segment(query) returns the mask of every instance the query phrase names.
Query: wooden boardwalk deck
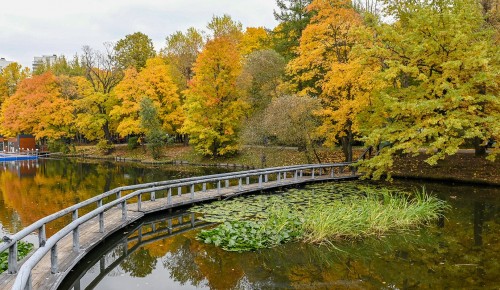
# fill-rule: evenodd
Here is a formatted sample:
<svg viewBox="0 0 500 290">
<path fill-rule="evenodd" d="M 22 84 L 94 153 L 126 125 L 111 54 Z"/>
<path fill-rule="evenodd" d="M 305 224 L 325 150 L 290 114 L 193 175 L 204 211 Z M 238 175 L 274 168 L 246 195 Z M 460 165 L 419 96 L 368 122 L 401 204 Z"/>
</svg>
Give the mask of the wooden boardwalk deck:
<svg viewBox="0 0 500 290">
<path fill-rule="evenodd" d="M 188 190 L 183 192 L 181 186 L 186 187 L 186 182 L 178 186 L 179 191 L 175 191 L 175 185 L 169 187 L 169 194 L 165 195 L 166 189 L 162 188 L 164 194 L 156 199 L 152 189 L 147 192 L 151 195 L 149 200 L 142 200 L 141 195 L 131 203 L 131 199 L 126 199 L 126 214 L 122 208 L 124 203 L 114 205 L 102 213 L 87 220 L 78 227 L 76 232 L 78 248 L 75 248 L 75 229 L 56 241 L 55 243 L 32 268 L 30 272 L 31 277 L 22 277 L 29 282 L 24 289 L 56 289 L 72 268 L 98 244 L 105 241 L 106 237 L 149 214 L 174 208 L 206 201 L 223 199 L 254 192 L 258 192 L 283 187 L 287 187 L 307 183 L 358 178 L 349 170 L 333 174 L 333 166 L 332 173 L 327 175 L 320 174 L 314 177 L 314 168 L 312 175 L 298 175 L 295 169 L 295 175 L 290 175 L 278 173 L 276 179 L 270 180 L 263 178 L 264 174 L 260 172 L 259 183 L 255 179 L 257 175 L 253 175 L 253 181 L 250 176 L 234 178 L 232 186 L 226 178 L 223 185 L 219 179 L 218 184 L 211 179 L 203 183 L 199 182 L 187 186 Z M 27 275 L 20 270 L 17 274 L 9 274 L 3 273 L 0 277 L 0 289 L 13 289 L 14 283 L 18 275 Z M 195 191 L 195 186 L 200 189 Z M 181 191 L 181 194 L 174 194 Z"/>
</svg>

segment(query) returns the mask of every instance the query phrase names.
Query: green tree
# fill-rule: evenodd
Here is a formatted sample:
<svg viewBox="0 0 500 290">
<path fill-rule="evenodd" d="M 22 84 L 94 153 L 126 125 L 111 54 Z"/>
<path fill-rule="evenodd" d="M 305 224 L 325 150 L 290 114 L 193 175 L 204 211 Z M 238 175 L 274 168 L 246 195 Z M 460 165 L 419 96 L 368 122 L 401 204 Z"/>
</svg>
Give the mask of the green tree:
<svg viewBox="0 0 500 290">
<path fill-rule="evenodd" d="M 190 135 L 190 142 L 195 145 L 196 150 L 204 155 L 218 156 L 238 151 L 238 135 L 241 120 L 248 106 L 242 99 L 242 94 L 237 86 L 237 79 L 241 72 L 241 56 L 234 44 L 234 40 L 228 37 L 220 37 L 208 42 L 204 50 L 198 57 L 194 67 L 195 74 L 186 93 L 185 109 L 186 113 L 186 120 L 181 131 Z"/>
<path fill-rule="evenodd" d="M 54 75 L 58 76 L 62 75 L 73 76 L 85 76 L 85 68 L 81 65 L 81 61 L 79 59 L 78 55 L 75 55 L 72 60 L 68 61 L 64 55 L 62 55 L 57 57 L 54 63 L 45 62 L 39 65 L 33 73 L 35 75 L 40 75 L 50 70 Z"/>
<path fill-rule="evenodd" d="M 378 32 L 380 43 L 373 56 L 384 60 L 384 68 L 380 75 L 386 84 L 385 88 L 377 91 L 373 108 L 367 115 L 364 131 L 367 144 L 375 146 L 382 142 L 389 142 L 391 146 L 384 148 L 378 156 L 362 164 L 362 169 L 377 179 L 392 167 L 394 154 L 402 153 L 418 155 L 421 148 L 427 148 L 426 153 L 430 155 L 427 161 L 431 166 L 448 155 L 452 155 L 467 142 L 473 142 L 476 148 L 476 153 L 480 155 L 485 153 L 484 147 L 489 139 L 500 139 L 500 102 L 498 98 L 500 81 L 498 74 L 500 70 L 499 63 L 500 50 L 493 40 L 493 31 L 485 22 L 479 3 L 475 0 L 443 0 L 439 1 L 386 1 L 386 13 L 397 19 L 393 25 L 384 24 Z M 499 149 L 494 149 L 489 157 L 494 158 Z"/>
<path fill-rule="evenodd" d="M 312 15 L 311 11 L 306 9 L 311 2 L 311 0 L 276 0 L 279 11 L 274 10 L 274 16 L 277 21 L 279 21 L 279 25 L 274 30 L 274 49 L 279 53 L 284 56 L 287 61 L 293 59 L 296 55 L 295 51 L 298 46 L 303 31 L 309 22 Z"/>
<path fill-rule="evenodd" d="M 139 71 L 144 67 L 145 67 L 147 59 L 154 57 L 156 55 L 152 41 L 146 34 L 139 32 L 134 32 L 136 33 L 126 35 L 124 39 L 119 40 L 114 47 L 114 49 L 116 52 L 116 58 L 118 66 L 122 69 L 126 69 L 132 67 Z"/>
<path fill-rule="evenodd" d="M 211 33 L 210 35 L 211 39 L 215 39 L 221 37 L 227 37 L 235 40 L 240 41 L 243 35 L 243 27 L 240 21 L 234 21 L 227 13 L 222 16 L 213 16 L 212 20 L 208 23 L 207 28 Z"/>
<path fill-rule="evenodd" d="M 161 156 L 161 149 L 164 144 L 165 137 L 165 133 L 162 129 L 161 123 L 158 117 L 158 112 L 155 105 L 151 99 L 147 97 L 143 97 L 140 104 L 140 115 L 141 127 L 145 133 L 147 143 L 152 155 L 154 159 L 159 159 Z"/>
<path fill-rule="evenodd" d="M 185 33 L 178 31 L 174 33 L 166 38 L 166 47 L 161 52 L 166 59 L 173 71 L 172 73 L 173 79 L 176 83 L 180 91 L 186 90 L 188 82 L 193 76 L 193 66 L 199 53 L 202 49 L 204 44 L 203 36 L 201 32 L 191 26 Z"/>
<path fill-rule="evenodd" d="M 285 69 L 285 59 L 274 50 L 258 50 L 249 54 L 245 59 L 241 79 L 246 89 L 248 102 L 254 112 L 262 111 L 271 101 L 272 97 L 278 96 L 278 88 L 284 75 Z"/>
</svg>

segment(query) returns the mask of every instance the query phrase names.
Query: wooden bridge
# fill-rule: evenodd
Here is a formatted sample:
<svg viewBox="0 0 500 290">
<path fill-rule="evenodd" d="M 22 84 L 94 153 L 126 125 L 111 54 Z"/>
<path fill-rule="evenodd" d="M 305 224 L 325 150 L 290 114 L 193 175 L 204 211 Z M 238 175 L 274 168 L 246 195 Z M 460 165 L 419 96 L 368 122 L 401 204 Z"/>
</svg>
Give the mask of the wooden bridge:
<svg viewBox="0 0 500 290">
<path fill-rule="evenodd" d="M 142 247 L 161 240 L 178 235 L 197 228 L 201 228 L 211 224 L 195 218 L 195 213 L 184 212 L 165 217 L 166 216 L 147 218 L 143 218 L 131 228 L 127 228 L 128 236 L 120 235 L 115 235 L 111 238 L 106 240 L 106 243 L 102 245 L 99 252 L 91 254 L 85 257 L 86 263 L 79 264 L 79 267 L 69 274 L 67 281 L 59 286 L 63 289 L 93 289 L 113 270 L 136 251 Z M 100 265 L 92 277 L 92 281 L 82 280 L 86 273 L 98 264 Z"/>
<path fill-rule="evenodd" d="M 358 177 L 351 163 L 335 163 L 291 166 L 252 170 L 173 180 L 120 187 L 104 193 L 43 218 L 10 237 L 4 237 L 4 242 L 0 246 L 0 252 L 9 250 L 8 270 L 0 275 L 0 289 L 56 289 L 71 269 L 97 245 L 110 235 L 148 214 L 211 200 L 224 199 L 243 194 L 314 182 L 349 179 L 353 179 Z M 39 245 L 33 253 L 22 261 L 17 262 L 17 248 L 18 242 L 34 232 L 38 233 Z M 47 223 L 66 218 L 70 215 L 72 221 L 47 240 L 45 228 Z M 92 209 L 83 216 L 79 216 L 78 211 L 87 210 Z"/>
</svg>

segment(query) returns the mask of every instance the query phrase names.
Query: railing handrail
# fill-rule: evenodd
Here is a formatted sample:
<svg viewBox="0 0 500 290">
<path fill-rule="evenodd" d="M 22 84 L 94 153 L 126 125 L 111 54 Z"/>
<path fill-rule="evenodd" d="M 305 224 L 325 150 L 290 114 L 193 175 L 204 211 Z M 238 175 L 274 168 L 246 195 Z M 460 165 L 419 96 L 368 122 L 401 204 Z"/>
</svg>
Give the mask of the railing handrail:
<svg viewBox="0 0 500 290">
<path fill-rule="evenodd" d="M 103 199 L 108 197 L 121 191 L 135 190 L 150 187 L 156 187 L 175 183 L 175 184 L 183 182 L 190 182 L 205 178 L 214 178 L 234 175 L 236 172 L 230 172 L 226 173 L 216 174 L 211 175 L 191 177 L 179 179 L 154 182 L 132 185 L 118 187 L 93 197 L 74 205 L 61 210 L 38 220 L 11 236 L 3 236 L 4 243 L 0 244 L 0 253 L 6 250 L 15 243 L 21 240 L 40 228 L 45 224 L 53 221 L 65 215 Z M 311 164 L 307 164 L 303 165 L 297 165 L 289 166 L 258 169 L 237 172 L 240 173 L 244 172 L 248 173 L 273 170 L 273 169 L 284 168 L 282 169 L 313 165 Z"/>
<path fill-rule="evenodd" d="M 171 180 L 169 184 L 158 186 L 153 185 L 165 182 L 158 182 L 148 183 L 147 187 L 141 188 L 107 203 L 74 220 L 53 235 L 28 258 L 19 270 L 12 289 L 24 289 L 30 278 L 32 270 L 38 263 L 60 240 L 86 222 L 93 218 L 118 205 L 125 203 L 129 200 L 143 194 L 175 187 L 222 180 L 229 179 L 226 177 L 235 178 L 240 178 L 265 174 L 278 173 L 295 170 L 303 170 L 321 168 L 343 167 L 351 165 L 351 161 L 342 163 L 314 164 L 291 166 L 270 168 L 237 172 L 204 176 L 200 176 L 195 178 L 187 178 L 175 180 Z M 108 196 L 113 193 L 123 190 L 131 190 L 125 188 L 138 187 L 136 186 L 124 186 L 112 190 L 90 199 L 94 202 Z M 66 214 L 72 211 L 68 210 L 76 206 L 66 208 Z M 39 225 L 36 229 L 43 225 Z"/>
</svg>

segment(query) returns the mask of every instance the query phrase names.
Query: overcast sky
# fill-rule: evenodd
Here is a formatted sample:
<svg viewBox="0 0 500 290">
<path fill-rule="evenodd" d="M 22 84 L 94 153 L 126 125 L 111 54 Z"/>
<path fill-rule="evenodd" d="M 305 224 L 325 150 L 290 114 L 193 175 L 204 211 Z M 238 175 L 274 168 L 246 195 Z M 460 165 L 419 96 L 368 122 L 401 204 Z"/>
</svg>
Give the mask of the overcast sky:
<svg viewBox="0 0 500 290">
<path fill-rule="evenodd" d="M 12 61 L 16 61 L 31 68 L 31 64 L 34 56 L 61 54 L 71 57 L 76 53 L 80 53 L 83 45 L 88 45 L 96 49 L 102 49 L 102 43 L 110 41 L 115 42 L 129 34 L 139 31 L 146 34 L 153 40 L 156 51 L 165 46 L 165 37 L 178 30 L 183 31 L 192 26 L 204 30 L 206 25 L 211 19 L 213 15 L 220 16 L 228 13 L 233 19 L 241 22 L 244 27 L 250 27 L 262 26 L 273 29 L 277 23 L 274 19 L 275 0 L 114 0 L 7 0 L 0 4 L 0 56 Z"/>
</svg>

